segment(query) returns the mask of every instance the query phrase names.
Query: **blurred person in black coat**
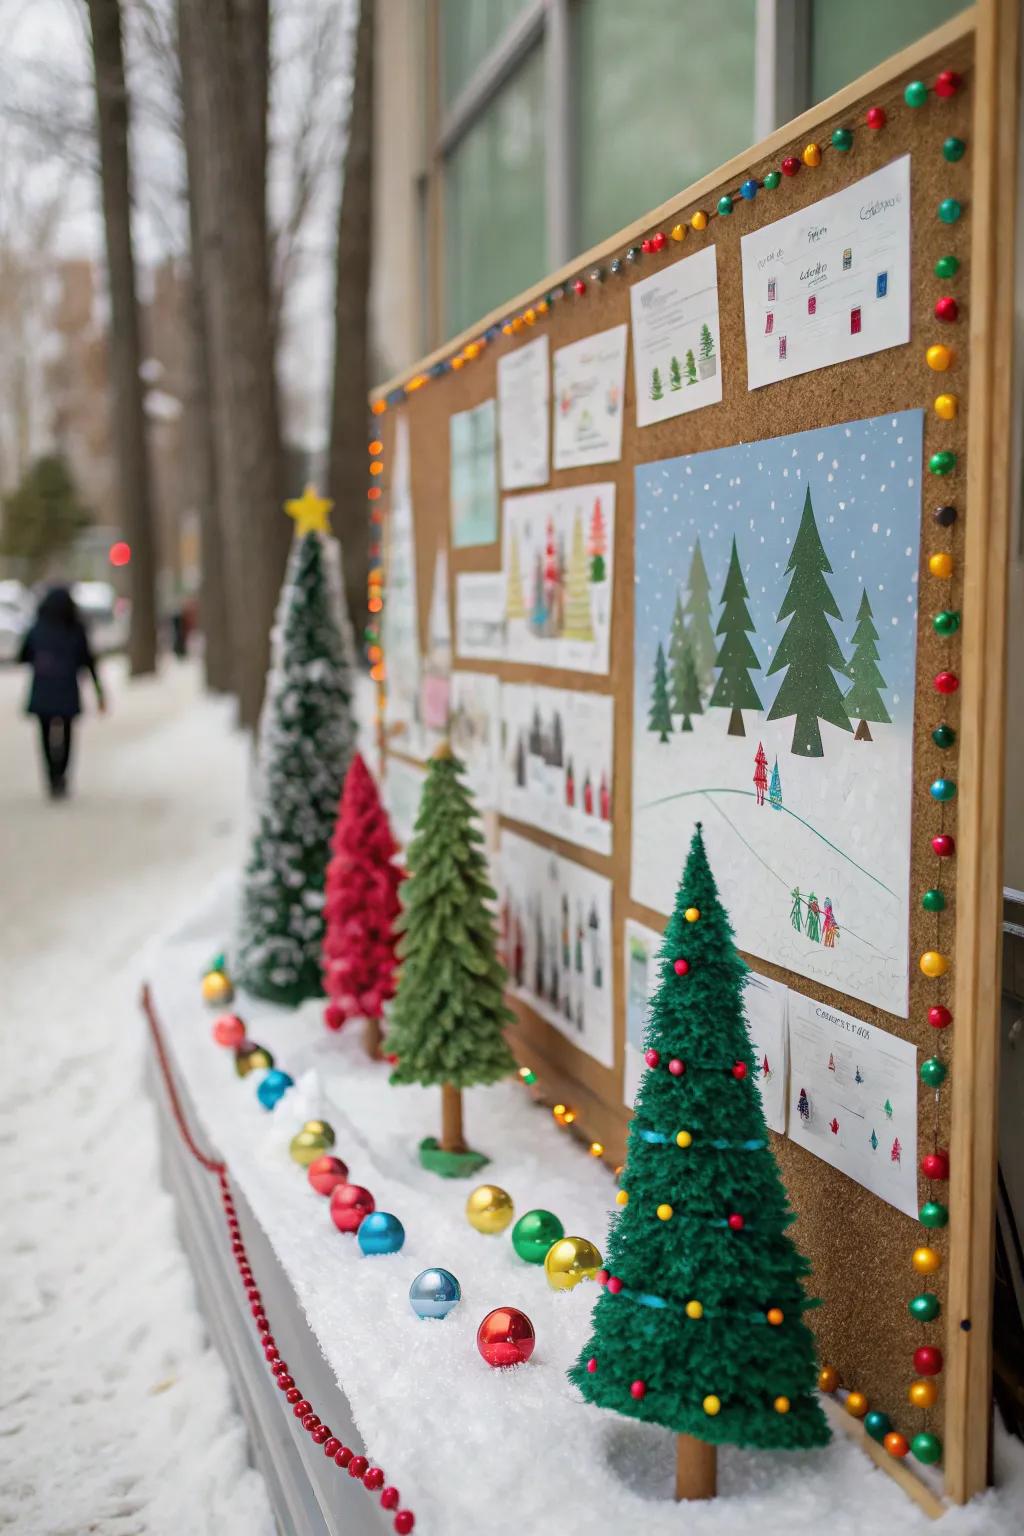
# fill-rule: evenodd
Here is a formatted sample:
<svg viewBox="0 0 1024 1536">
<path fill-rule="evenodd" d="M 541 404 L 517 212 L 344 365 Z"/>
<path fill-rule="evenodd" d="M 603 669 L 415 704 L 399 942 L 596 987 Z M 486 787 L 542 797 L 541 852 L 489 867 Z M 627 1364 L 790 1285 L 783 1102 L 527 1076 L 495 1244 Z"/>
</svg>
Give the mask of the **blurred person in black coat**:
<svg viewBox="0 0 1024 1536">
<path fill-rule="evenodd" d="M 25 637 L 18 661 L 33 668 L 32 684 L 26 712 L 38 716 L 43 753 L 51 798 L 63 798 L 67 791 L 67 775 L 71 752 L 73 719 L 82 712 L 77 674 L 85 669 L 91 674 L 100 711 L 105 711 L 105 700 L 86 630 L 70 592 L 66 587 L 58 586 L 48 591 L 40 602 L 35 621 Z"/>
</svg>

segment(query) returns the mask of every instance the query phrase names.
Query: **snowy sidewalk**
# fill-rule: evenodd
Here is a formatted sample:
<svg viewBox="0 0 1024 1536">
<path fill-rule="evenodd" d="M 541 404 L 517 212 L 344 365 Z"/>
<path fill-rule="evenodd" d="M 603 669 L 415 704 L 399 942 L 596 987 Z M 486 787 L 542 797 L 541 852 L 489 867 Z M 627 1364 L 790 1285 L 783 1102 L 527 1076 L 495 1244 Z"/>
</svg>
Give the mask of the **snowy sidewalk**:
<svg viewBox="0 0 1024 1536">
<path fill-rule="evenodd" d="M 107 662 L 111 714 L 79 721 L 71 800 L 53 805 L 41 795 L 35 723 L 19 717 L 27 679 L 22 671 L 0 669 L 0 954 L 3 979 L 3 1070 L 0 1079 L 0 1180 L 5 1208 L 0 1323 L 4 1330 L 5 1364 L 0 1392 L 0 1527 L 27 1536 L 269 1536 L 274 1529 L 261 1478 L 248 1465 L 245 1434 L 222 1363 L 205 1336 L 186 1259 L 176 1238 L 172 1201 L 159 1182 L 153 1112 L 140 1087 L 144 1033 L 136 1000 L 148 943 L 168 923 L 180 920 L 219 872 L 239 860 L 245 742 L 228 729 L 228 707 L 202 699 L 193 666 L 167 666 L 160 679 L 127 685 L 119 663 Z"/>
</svg>

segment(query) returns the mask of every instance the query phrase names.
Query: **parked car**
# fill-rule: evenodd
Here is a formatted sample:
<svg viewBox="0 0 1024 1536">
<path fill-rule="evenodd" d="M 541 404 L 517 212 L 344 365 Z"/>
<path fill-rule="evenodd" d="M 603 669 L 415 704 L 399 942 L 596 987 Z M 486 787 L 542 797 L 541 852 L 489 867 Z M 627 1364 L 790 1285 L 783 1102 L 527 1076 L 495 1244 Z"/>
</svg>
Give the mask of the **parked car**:
<svg viewBox="0 0 1024 1536">
<path fill-rule="evenodd" d="M 0 581 L 0 662 L 10 662 L 16 660 L 25 634 L 31 623 L 34 607 L 31 595 L 21 582 L 13 580 Z"/>
<path fill-rule="evenodd" d="M 93 650 L 97 655 L 124 649 L 128 638 L 130 599 L 118 596 L 111 584 L 101 581 L 82 581 L 73 584 L 72 595 L 88 631 Z"/>
</svg>

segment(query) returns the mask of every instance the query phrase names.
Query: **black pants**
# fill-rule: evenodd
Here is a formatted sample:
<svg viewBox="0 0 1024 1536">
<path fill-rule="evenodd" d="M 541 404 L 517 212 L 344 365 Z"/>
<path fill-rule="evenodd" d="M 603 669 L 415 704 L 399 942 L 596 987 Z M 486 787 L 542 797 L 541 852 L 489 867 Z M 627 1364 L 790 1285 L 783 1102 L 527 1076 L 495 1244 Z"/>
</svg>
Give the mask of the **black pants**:
<svg viewBox="0 0 1024 1536">
<path fill-rule="evenodd" d="M 72 744 L 72 718 L 65 716 L 40 715 L 39 721 L 44 759 L 51 788 L 63 785 L 69 764 Z"/>
</svg>

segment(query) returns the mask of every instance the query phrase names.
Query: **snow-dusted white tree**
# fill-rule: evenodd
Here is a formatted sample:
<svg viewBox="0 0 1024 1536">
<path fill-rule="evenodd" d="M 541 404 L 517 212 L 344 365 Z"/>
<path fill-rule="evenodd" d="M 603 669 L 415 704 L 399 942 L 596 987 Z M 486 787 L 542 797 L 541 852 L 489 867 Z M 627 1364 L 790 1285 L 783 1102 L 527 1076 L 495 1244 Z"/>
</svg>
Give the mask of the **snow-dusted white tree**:
<svg viewBox="0 0 1024 1536">
<path fill-rule="evenodd" d="M 312 530 L 294 540 L 282 588 L 272 638 L 272 657 L 260 727 L 256 824 L 244 879 L 235 965 L 236 978 L 250 993 L 292 1006 L 321 993 L 324 883 L 337 804 L 354 746 L 351 653 L 340 619 L 336 558 L 325 535 Z"/>
</svg>

